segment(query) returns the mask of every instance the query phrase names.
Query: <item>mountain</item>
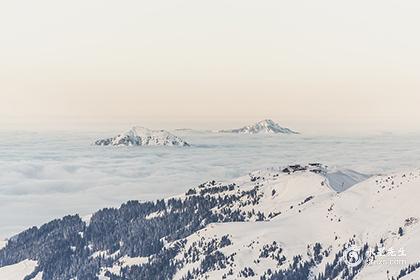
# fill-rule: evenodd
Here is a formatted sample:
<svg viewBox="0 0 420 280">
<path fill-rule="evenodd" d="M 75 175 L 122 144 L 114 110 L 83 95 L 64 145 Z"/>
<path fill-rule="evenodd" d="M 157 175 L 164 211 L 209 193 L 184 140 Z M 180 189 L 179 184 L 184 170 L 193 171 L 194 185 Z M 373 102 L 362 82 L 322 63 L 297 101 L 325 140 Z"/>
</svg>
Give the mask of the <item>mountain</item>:
<svg viewBox="0 0 420 280">
<path fill-rule="evenodd" d="M 221 130 L 217 132 L 224 133 L 230 133 L 251 134 L 267 133 L 274 134 L 298 134 L 298 132 L 296 132 L 288 128 L 282 127 L 281 126 L 270 119 L 266 119 L 251 125 L 236 129 L 226 130 Z"/>
<path fill-rule="evenodd" d="M 96 145 L 105 146 L 111 145 L 114 146 L 190 146 L 187 142 L 165 130 L 152 130 L 142 127 L 136 126 L 131 129 L 112 138 L 100 139 L 95 142 Z"/>
<path fill-rule="evenodd" d="M 66 279 L 99 279 L 103 280 L 142 279 L 174 279 L 183 280 L 202 279 L 309 280 L 420 279 L 420 207 L 418 201 L 420 194 L 420 169 L 366 178 L 347 171 L 340 172 L 334 171 L 332 183 L 328 178 L 330 170 L 317 162 L 306 165 L 295 165 L 256 171 L 231 181 L 209 181 L 189 190 L 183 195 L 152 202 L 129 201 L 118 208 L 105 208 L 95 213 L 86 221 L 75 215 L 52 221 L 39 227 L 33 227 L 11 238 L 0 252 L 0 279 Z M 346 188 L 338 193 L 334 189 L 345 184 Z M 6 278 L 11 272 L 18 276 Z M 353 181 L 350 186 L 349 176 Z"/>
</svg>

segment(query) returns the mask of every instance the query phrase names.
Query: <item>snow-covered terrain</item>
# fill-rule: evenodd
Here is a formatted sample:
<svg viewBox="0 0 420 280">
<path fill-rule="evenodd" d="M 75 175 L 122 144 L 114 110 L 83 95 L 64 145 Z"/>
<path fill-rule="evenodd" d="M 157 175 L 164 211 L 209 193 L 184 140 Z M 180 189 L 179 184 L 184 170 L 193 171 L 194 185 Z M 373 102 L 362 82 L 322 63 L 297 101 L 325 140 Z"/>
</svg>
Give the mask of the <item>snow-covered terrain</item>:
<svg viewBox="0 0 420 280">
<path fill-rule="evenodd" d="M 416 279 L 420 265 L 420 212 L 418 200 L 420 193 L 420 168 L 368 178 L 364 175 L 350 171 L 330 170 L 317 162 L 306 165 L 293 165 L 260 170 L 230 181 L 210 181 L 190 189 L 186 194 L 149 204 L 127 203 L 119 209 L 104 209 L 94 214 L 88 225 L 76 216 L 69 216 L 62 220 L 54 221 L 37 230 L 31 230 L 15 237 L 0 253 L 0 272 L 9 267 L 33 260 L 40 263 L 31 275 L 43 274 L 45 279 L 58 273 L 58 268 L 45 271 L 45 259 L 56 250 L 69 252 L 75 262 L 87 264 L 78 270 L 79 276 L 94 271 L 100 280 L 137 278 L 162 279 L 308 279 L 314 280 L 327 279 Z M 354 256 L 360 255 L 360 264 L 347 263 L 345 256 Z M 43 252 L 34 248 L 44 248 L 43 242 L 57 246 Z M 72 275 L 74 268 L 69 262 L 66 272 Z M 157 237 L 163 245 L 154 244 Z M 62 237 L 58 232 L 67 232 Z M 337 192 L 337 186 L 344 186 Z M 349 248 L 354 250 L 347 255 Z M 186 223 L 178 227 L 177 223 Z"/>
<path fill-rule="evenodd" d="M 174 279 L 181 279 L 194 271 L 199 271 L 206 256 L 203 252 L 210 242 L 228 236 L 230 243 L 217 249 L 230 261 L 203 274 L 195 275 L 195 279 L 259 279 L 264 275 L 269 279 L 270 273 L 280 269 L 288 270 L 297 255 L 301 257 L 300 263 L 315 261 L 311 268 L 311 277 L 303 278 L 283 278 L 287 279 L 317 279 L 320 273 L 327 275 L 326 267 L 330 266 L 345 247 L 354 244 L 361 250 L 366 244 L 371 250 L 384 248 L 383 256 L 377 252 L 364 258 L 355 279 L 397 279 L 403 269 L 420 263 L 420 235 L 418 197 L 420 193 L 420 169 L 383 176 L 376 176 L 358 184 L 340 194 L 333 192 L 322 176 L 306 173 L 275 177 L 266 173 L 259 178 L 261 187 L 259 203 L 248 207 L 255 211 L 281 213 L 266 222 L 256 222 L 212 224 L 189 237 L 178 256 L 182 260 L 191 250 L 201 252 L 202 256 L 188 263 L 176 275 Z M 314 260 L 314 246 L 320 243 L 321 255 L 318 261 Z M 344 279 L 346 272 L 343 268 L 333 279 Z"/>
<path fill-rule="evenodd" d="M 167 131 L 163 130 L 153 130 L 139 126 L 135 126 L 129 130 L 116 136 L 116 137 L 97 140 L 95 143 L 96 145 L 105 146 L 110 146 L 108 145 L 117 146 L 190 146 L 187 142 L 180 138 Z"/>
<path fill-rule="evenodd" d="M 258 122 L 252 125 L 245 126 L 237 129 L 223 130 L 218 131 L 221 133 L 229 133 L 250 134 L 262 134 L 266 133 L 271 134 L 298 134 L 298 132 L 296 132 L 288 128 L 283 127 L 276 123 L 272 120 L 271 119 L 267 119 Z"/>
<path fill-rule="evenodd" d="M 41 225 L 50 220 L 71 213 L 79 213 L 83 216 L 105 207 L 116 207 L 131 199 L 142 200 L 153 200 L 182 193 L 206 180 L 218 179 L 229 181 L 252 170 L 293 163 L 316 161 L 328 164 L 333 172 L 337 169 L 342 172 L 348 168 L 366 174 L 386 174 L 390 172 L 416 167 L 420 161 L 420 137 L 416 135 L 401 136 L 395 135 L 384 135 L 364 137 L 345 137 L 294 135 L 290 137 L 268 137 L 264 134 L 250 137 L 232 133 L 200 133 L 180 132 L 175 134 L 195 145 L 187 148 L 172 148 L 164 146 L 140 148 L 122 147 L 111 149 L 89 144 L 94 142 L 96 138 L 104 138 L 114 133 L 110 130 L 96 131 L 84 132 L 71 131 L 63 132 L 0 132 L 0 240 L 9 237 L 33 225 Z"/>
<path fill-rule="evenodd" d="M 353 170 L 349 169 L 338 169 L 334 171 L 330 171 L 325 175 L 328 180 L 329 185 L 337 192 L 341 192 L 345 190 L 353 185 L 366 179 L 370 177 L 365 174 L 362 174 Z"/>
<path fill-rule="evenodd" d="M 23 261 L 12 265 L 1 267 L 0 268 L 0 279 L 3 280 L 21 280 L 25 278 L 25 276 L 26 276 L 32 273 L 37 265 L 36 261 L 29 260 L 25 260 Z M 35 280 L 42 280 L 42 273 L 39 273 L 32 278 L 30 279 Z"/>
</svg>

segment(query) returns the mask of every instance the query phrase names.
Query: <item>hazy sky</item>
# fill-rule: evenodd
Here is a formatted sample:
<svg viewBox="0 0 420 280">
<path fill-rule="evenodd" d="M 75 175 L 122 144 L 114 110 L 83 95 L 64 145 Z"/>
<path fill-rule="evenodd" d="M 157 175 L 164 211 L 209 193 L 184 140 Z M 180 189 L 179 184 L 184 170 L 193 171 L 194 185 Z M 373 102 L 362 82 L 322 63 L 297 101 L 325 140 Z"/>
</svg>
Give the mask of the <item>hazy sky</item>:
<svg viewBox="0 0 420 280">
<path fill-rule="evenodd" d="M 86 0 L 60 1 L 15 1 L 0 1 L 0 127 L 65 126 L 70 123 L 118 122 L 147 124 L 160 123 L 181 126 L 228 122 L 233 125 L 265 118 L 272 118 L 287 126 L 296 127 L 301 130 L 321 131 L 342 126 L 355 131 L 374 128 L 380 131 L 412 131 L 420 129 L 420 35 L 420 1 L 323 1 L 251 1 L 247 0 L 127 1 Z"/>
</svg>

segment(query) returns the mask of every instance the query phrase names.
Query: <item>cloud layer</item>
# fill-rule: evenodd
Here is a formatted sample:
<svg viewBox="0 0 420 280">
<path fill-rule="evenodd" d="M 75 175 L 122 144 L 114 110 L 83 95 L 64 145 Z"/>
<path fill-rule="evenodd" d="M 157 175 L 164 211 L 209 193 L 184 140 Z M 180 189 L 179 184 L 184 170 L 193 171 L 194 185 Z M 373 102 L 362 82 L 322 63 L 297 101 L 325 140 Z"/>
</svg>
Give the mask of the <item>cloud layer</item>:
<svg viewBox="0 0 420 280">
<path fill-rule="evenodd" d="M 252 170 L 293 163 L 319 161 L 331 166 L 348 168 L 367 173 L 374 173 L 420 166 L 420 148 L 418 144 L 419 137 L 399 137 L 387 136 L 364 138 L 336 138 L 295 136 L 269 136 L 223 135 L 190 133 L 182 136 L 195 146 L 186 148 L 144 147 L 98 147 L 91 145 L 97 134 L 72 134 L 2 133 L 1 135 L 0 150 L 0 237 L 6 237 L 30 226 L 40 224 L 54 218 L 73 213 L 88 214 L 102 207 L 116 206 L 125 201 L 132 199 L 144 200 L 160 198 L 178 194 L 207 180 L 224 180 L 243 175 Z"/>
</svg>

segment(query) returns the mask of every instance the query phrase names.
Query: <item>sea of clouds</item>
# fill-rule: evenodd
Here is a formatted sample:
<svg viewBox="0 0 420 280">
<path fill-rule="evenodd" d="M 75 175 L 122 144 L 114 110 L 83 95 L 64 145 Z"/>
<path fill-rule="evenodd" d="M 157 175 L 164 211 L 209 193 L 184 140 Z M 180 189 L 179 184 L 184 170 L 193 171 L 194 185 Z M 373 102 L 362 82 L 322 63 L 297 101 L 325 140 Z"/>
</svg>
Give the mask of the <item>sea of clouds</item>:
<svg viewBox="0 0 420 280">
<path fill-rule="evenodd" d="M 304 163 L 318 161 L 335 168 L 348 168 L 367 174 L 374 174 L 420 167 L 420 136 L 407 136 L 383 135 L 367 137 L 310 137 L 302 135 L 287 135 L 257 136 L 188 132 L 176 133 L 194 145 L 185 148 L 167 147 L 100 147 L 92 145 L 95 140 L 103 136 L 114 136 L 101 133 L 72 132 L 38 133 L 30 132 L 2 131 L 0 137 L 0 237 L 8 237 L 28 227 L 41 224 L 55 218 L 76 213 L 87 215 L 101 208 L 117 206 L 128 200 L 146 200 L 162 198 L 182 193 L 190 188 L 208 180 L 226 180 L 244 175 L 253 170 L 296 163 Z"/>
</svg>

